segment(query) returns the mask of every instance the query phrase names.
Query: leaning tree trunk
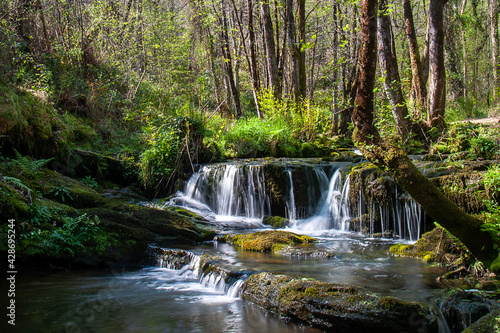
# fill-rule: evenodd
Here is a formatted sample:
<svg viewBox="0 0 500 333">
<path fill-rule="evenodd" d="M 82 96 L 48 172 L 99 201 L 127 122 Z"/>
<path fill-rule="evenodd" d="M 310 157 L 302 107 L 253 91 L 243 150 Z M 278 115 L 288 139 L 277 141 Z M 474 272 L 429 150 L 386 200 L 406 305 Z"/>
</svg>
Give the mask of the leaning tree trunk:
<svg viewBox="0 0 500 333">
<path fill-rule="evenodd" d="M 379 61 L 381 71 L 383 76 L 385 76 L 384 87 L 388 98 L 390 102 L 393 116 L 395 120 L 396 126 L 401 136 L 405 137 L 409 134 L 411 126 L 411 122 L 408 116 L 408 110 L 405 98 L 403 96 L 397 62 L 396 53 L 389 14 L 387 12 L 387 5 L 385 0 L 381 0 L 379 6 L 378 31 L 378 39 Z"/>
<path fill-rule="evenodd" d="M 429 67 L 430 72 L 429 93 L 429 107 L 428 122 L 431 127 L 443 128 L 445 125 L 444 115 L 445 109 L 446 85 L 446 78 L 444 58 L 444 6 L 447 0 L 431 0 L 429 7 Z"/>
<path fill-rule="evenodd" d="M 382 139 L 378 131 L 373 124 L 374 100 L 374 91 L 376 67 L 377 33 L 377 0 L 362 0 L 361 12 L 362 18 L 361 37 L 362 47 L 360 53 L 359 86 L 355 109 L 353 115 L 353 121 L 355 128 L 353 138 L 363 155 L 378 166 L 387 170 L 397 182 L 401 186 L 419 203 L 429 216 L 455 236 L 464 244 L 477 259 L 490 263 L 496 258 L 496 252 L 493 248 L 493 241 L 489 233 L 481 230 L 481 221 L 465 213 L 442 193 L 436 186 L 417 169 L 402 149 L 391 145 Z"/>
</svg>

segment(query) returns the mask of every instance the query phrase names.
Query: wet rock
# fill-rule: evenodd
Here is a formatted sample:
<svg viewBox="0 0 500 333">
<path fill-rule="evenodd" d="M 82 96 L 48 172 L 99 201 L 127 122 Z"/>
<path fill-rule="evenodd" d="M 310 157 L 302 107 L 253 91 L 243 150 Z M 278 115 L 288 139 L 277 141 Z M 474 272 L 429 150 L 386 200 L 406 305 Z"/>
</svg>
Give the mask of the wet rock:
<svg viewBox="0 0 500 333">
<path fill-rule="evenodd" d="M 154 247 L 150 246 L 146 252 L 144 258 L 143 263 L 147 265 L 153 265 L 158 267 L 162 267 L 179 270 L 183 267 L 191 263 L 194 257 L 193 253 L 187 251 L 174 249 L 165 249 L 158 247 Z"/>
<path fill-rule="evenodd" d="M 309 244 L 315 242 L 314 238 L 285 231 L 265 231 L 249 234 L 240 234 L 236 235 L 232 234 L 223 236 L 224 237 L 217 240 L 223 240 L 244 250 L 264 252 L 272 252 L 277 253 L 285 247 L 298 244 Z"/>
<path fill-rule="evenodd" d="M 276 229 L 278 229 L 286 227 L 289 223 L 290 221 L 287 219 L 283 217 L 279 216 L 267 216 L 263 218 L 263 224 L 268 225 Z"/>
<path fill-rule="evenodd" d="M 339 332 L 437 332 L 436 321 L 427 308 L 419 303 L 406 301 L 391 297 L 380 297 L 370 293 L 365 289 L 347 285 L 328 283 L 310 279 L 298 279 L 285 275 L 276 275 L 269 273 L 260 273 L 253 275 L 245 282 L 242 297 L 247 300 L 276 313 L 282 317 L 300 321 L 319 328 Z"/>
<path fill-rule="evenodd" d="M 474 292 L 466 291 L 450 291 L 442 296 L 439 306 L 442 313 L 448 325 L 450 333 L 461 332 L 481 318 L 494 310 L 498 311 L 500 308 L 496 300 L 490 300 Z M 495 331 L 487 331 L 491 333 Z"/>
<path fill-rule="evenodd" d="M 465 333 L 483 333 L 500 332 L 500 309 L 497 309 L 482 317 L 462 332 Z"/>
</svg>

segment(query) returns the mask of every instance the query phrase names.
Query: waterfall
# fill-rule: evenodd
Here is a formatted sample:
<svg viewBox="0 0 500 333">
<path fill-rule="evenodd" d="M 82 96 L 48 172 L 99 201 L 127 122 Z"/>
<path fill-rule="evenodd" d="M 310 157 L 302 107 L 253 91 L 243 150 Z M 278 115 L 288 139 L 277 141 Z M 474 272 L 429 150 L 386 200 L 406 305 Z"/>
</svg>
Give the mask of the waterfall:
<svg viewBox="0 0 500 333">
<path fill-rule="evenodd" d="M 338 168 L 330 179 L 328 189 L 324 193 L 322 200 L 318 203 L 315 215 L 306 219 L 298 221 L 292 224 L 292 228 L 309 232 L 314 231 L 329 230 L 333 229 L 343 231 L 348 231 L 349 229 L 350 211 L 348 202 L 349 186 L 349 178 L 348 176 L 346 182 L 343 182 L 341 173 Z"/>
<path fill-rule="evenodd" d="M 231 272 L 211 264 L 204 263 L 205 270 L 203 268 L 202 257 L 191 252 L 182 250 L 166 249 L 150 246 L 147 251 L 144 263 L 146 264 L 178 271 L 179 276 L 185 278 L 192 278 L 197 280 L 203 287 L 212 289 L 218 292 L 225 294 L 229 297 L 234 298 L 239 298 L 242 290 L 244 281 L 248 278 L 248 274 L 242 274 Z"/>
<path fill-rule="evenodd" d="M 287 170 L 288 177 L 289 181 L 289 186 L 290 186 L 288 199 L 286 203 L 287 205 L 287 218 L 292 221 L 298 220 L 297 219 L 297 214 L 295 202 L 294 189 L 293 183 L 292 172 L 291 170 Z"/>
<path fill-rule="evenodd" d="M 265 216 L 274 215 L 285 217 L 290 220 L 289 228 L 304 232 L 312 232 L 339 231 L 343 232 L 358 231 L 371 237 L 380 235 L 385 238 L 390 237 L 415 241 L 419 238 L 424 217 L 421 207 L 407 194 L 398 192 L 397 186 L 389 193 L 389 197 L 380 202 L 368 195 L 365 199 L 365 190 L 356 189 L 357 194 L 351 192 L 351 183 L 349 175 L 344 178 L 342 170 L 347 171 L 353 164 L 315 164 L 288 162 L 268 166 L 265 162 L 252 161 L 215 164 L 204 166 L 190 178 L 186 184 L 183 192 L 179 192 L 168 204 L 186 208 L 212 221 L 235 228 L 266 228 L 262 221 Z M 357 218 L 356 224 L 351 222 Z"/>
<path fill-rule="evenodd" d="M 230 221 L 243 220 L 258 224 L 266 214 L 270 214 L 270 200 L 265 187 L 265 179 L 262 168 L 257 165 L 222 164 L 213 166 L 205 166 L 191 177 L 185 186 L 184 193 L 180 192 L 167 204 L 179 206 L 189 209 L 203 216 L 216 221 Z"/>
</svg>

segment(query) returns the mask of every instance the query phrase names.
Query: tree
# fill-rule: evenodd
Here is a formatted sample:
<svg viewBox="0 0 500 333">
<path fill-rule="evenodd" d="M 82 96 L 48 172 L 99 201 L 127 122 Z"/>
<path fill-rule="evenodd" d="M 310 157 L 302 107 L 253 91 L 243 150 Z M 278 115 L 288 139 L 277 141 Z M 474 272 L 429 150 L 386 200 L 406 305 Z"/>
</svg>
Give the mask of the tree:
<svg viewBox="0 0 500 333">
<path fill-rule="evenodd" d="M 268 80 L 269 87 L 272 91 L 275 98 L 280 99 L 282 95 L 281 80 L 278 70 L 278 64 L 276 47 L 274 37 L 274 32 L 271 15 L 269 4 L 269 0 L 265 0 L 261 2 L 261 14 L 263 25 L 264 41 L 265 45 Z"/>
<path fill-rule="evenodd" d="M 401 148 L 397 147 L 382 139 L 374 124 L 374 92 L 376 65 L 377 37 L 377 0 L 362 0 L 361 10 L 362 24 L 360 36 L 362 44 L 360 55 L 359 85 L 353 117 L 355 127 L 353 138 L 363 155 L 379 167 L 388 171 L 396 182 L 409 193 L 433 219 L 455 236 L 465 245 L 476 258 L 490 264 L 497 256 L 491 235 L 487 232 L 481 230 L 482 222 L 464 212 L 441 192 L 435 185 L 418 170 Z"/>
<path fill-rule="evenodd" d="M 412 75 L 412 92 L 415 96 L 414 100 L 416 101 L 417 116 L 421 117 L 426 112 L 427 100 L 426 82 L 424 81 L 422 65 L 420 57 L 419 49 L 414 25 L 413 14 L 410 0 L 403 0 L 403 10 L 406 29 L 406 33 L 408 41 L 410 54 Z"/>
<path fill-rule="evenodd" d="M 445 112 L 446 85 L 446 70 L 444 60 L 444 6 L 447 0 L 430 0 L 429 11 L 429 59 L 430 79 L 429 86 L 429 107 L 428 122 L 431 127 L 436 127 L 441 128 L 445 126 L 444 114 Z"/>
<path fill-rule="evenodd" d="M 392 108 L 392 113 L 396 123 L 396 126 L 401 136 L 406 137 L 411 131 L 411 122 L 408 113 L 407 105 L 402 92 L 395 47 L 390 18 L 387 12 L 387 6 L 385 0 L 380 0 L 379 6 L 378 29 L 378 39 L 379 61 L 382 76 L 384 77 L 384 87 Z"/>
</svg>

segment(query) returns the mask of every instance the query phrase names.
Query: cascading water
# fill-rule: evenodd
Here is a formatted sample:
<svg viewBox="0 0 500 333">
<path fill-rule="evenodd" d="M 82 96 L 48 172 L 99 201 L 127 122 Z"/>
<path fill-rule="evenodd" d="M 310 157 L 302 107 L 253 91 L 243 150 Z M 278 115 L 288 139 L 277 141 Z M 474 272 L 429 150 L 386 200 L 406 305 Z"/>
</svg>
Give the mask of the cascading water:
<svg viewBox="0 0 500 333">
<path fill-rule="evenodd" d="M 262 220 L 265 216 L 272 215 L 282 216 L 290 220 L 289 228 L 307 233 L 319 233 L 327 231 L 339 231 L 343 232 L 358 231 L 370 236 L 380 232 L 383 238 L 391 235 L 395 238 L 415 241 L 419 238 L 424 217 L 421 207 L 410 197 L 395 190 L 393 197 L 386 202 L 377 202 L 372 199 L 366 200 L 359 188 L 356 205 L 351 205 L 350 176 L 342 177 L 352 165 L 340 164 L 288 164 L 280 165 L 281 171 L 274 172 L 274 177 L 279 177 L 280 181 L 266 179 L 265 163 L 239 163 L 235 162 L 204 166 L 188 180 L 183 193 L 179 192 L 168 204 L 189 209 L 202 216 L 216 222 L 232 223 L 232 227 L 243 228 L 263 228 Z M 281 195 L 281 199 L 276 199 L 276 187 Z M 357 223 L 353 223 L 353 218 L 357 217 Z M 282 210 L 277 210 L 275 206 L 280 206 Z"/>
<path fill-rule="evenodd" d="M 351 220 L 347 198 L 349 191 L 349 177 L 345 183 L 342 182 L 342 176 L 340 171 L 338 168 L 334 173 L 329 182 L 329 186 L 327 191 L 325 191 L 322 198 L 318 204 L 315 215 L 306 219 L 292 222 L 291 227 L 298 230 L 307 231 L 329 230 L 332 229 L 343 231 L 348 231 L 348 220 Z"/>
<path fill-rule="evenodd" d="M 244 274 L 237 275 L 230 274 L 222 268 L 215 269 L 213 267 L 203 270 L 201 257 L 189 251 L 179 250 L 165 249 L 157 247 L 149 247 L 146 257 L 145 263 L 151 264 L 157 267 L 170 269 L 178 272 L 179 277 L 184 279 L 188 278 L 197 279 L 200 285 L 224 294 L 229 297 L 238 299 L 241 294 L 243 284 L 248 275 Z"/>
<path fill-rule="evenodd" d="M 214 166 L 206 166 L 192 176 L 186 185 L 184 193 L 179 193 L 170 203 L 178 206 L 182 206 L 210 219 L 218 221 L 229 221 L 242 220 L 252 222 L 258 225 L 263 216 L 270 213 L 270 206 L 269 197 L 266 192 L 264 176 L 261 168 L 257 165 L 222 164 Z"/>
</svg>

